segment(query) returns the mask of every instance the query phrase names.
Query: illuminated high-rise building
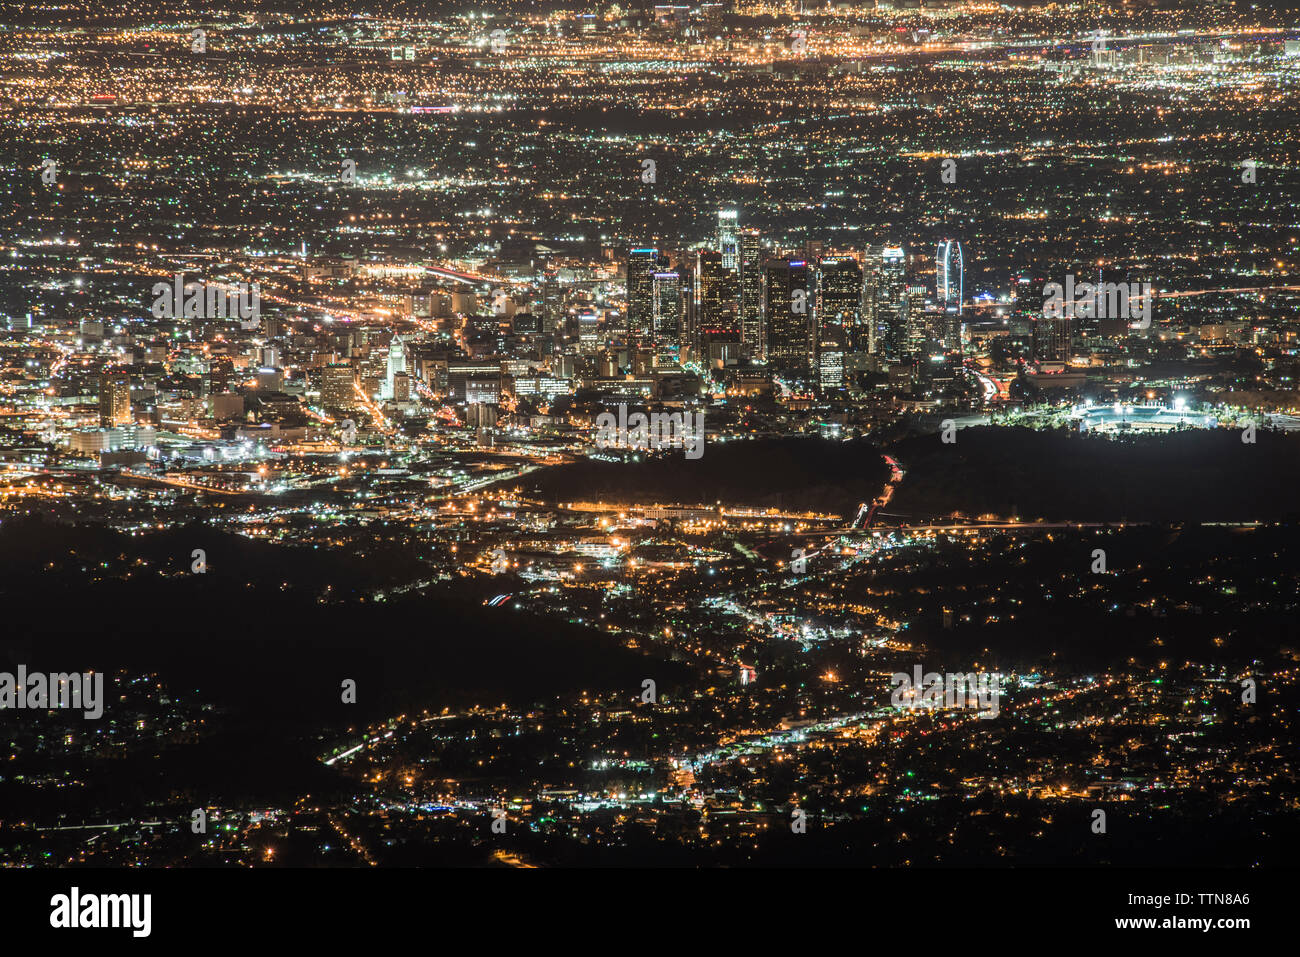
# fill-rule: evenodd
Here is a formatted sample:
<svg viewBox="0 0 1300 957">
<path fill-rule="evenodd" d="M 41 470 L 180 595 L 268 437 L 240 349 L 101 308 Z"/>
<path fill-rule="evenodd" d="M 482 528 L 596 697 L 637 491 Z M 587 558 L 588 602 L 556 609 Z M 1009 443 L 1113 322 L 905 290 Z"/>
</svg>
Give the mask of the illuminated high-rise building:
<svg viewBox="0 0 1300 957">
<path fill-rule="evenodd" d="M 964 289 L 964 264 L 962 248 L 958 241 L 949 239 L 939 243 L 936 259 L 936 299 L 938 307 L 943 314 L 941 342 L 944 348 L 951 351 L 959 351 L 961 347 L 961 329 Z"/>
<path fill-rule="evenodd" d="M 652 285 L 653 311 L 650 342 L 654 345 L 680 345 L 683 328 L 683 305 L 681 276 L 676 272 L 657 272 L 652 275 Z"/>
<path fill-rule="evenodd" d="M 904 354 L 913 358 L 921 356 L 929 351 L 932 343 L 931 324 L 926 312 L 926 300 L 927 290 L 925 286 L 912 285 L 905 287 Z"/>
<path fill-rule="evenodd" d="M 962 247 L 957 240 L 945 240 L 939 243 L 936 259 L 936 300 L 944 310 L 952 309 L 960 316 L 962 311 L 964 276 L 964 269 Z"/>
<path fill-rule="evenodd" d="M 389 346 L 380 342 L 376 336 L 368 335 L 366 339 L 365 352 L 359 366 L 359 380 L 364 394 L 372 399 L 380 396 L 387 380 L 387 373 L 389 353 Z"/>
<path fill-rule="evenodd" d="M 405 346 L 400 337 L 395 335 L 390 342 L 388 349 L 385 380 L 382 389 L 383 398 L 392 399 L 396 397 L 395 384 L 396 377 L 406 373 L 406 353 Z"/>
<path fill-rule="evenodd" d="M 735 209 L 719 210 L 717 217 L 717 250 L 722 256 L 722 268 L 732 271 L 738 270 L 739 264 L 739 259 L 737 237 L 738 213 Z"/>
<path fill-rule="evenodd" d="M 357 407 L 357 397 L 355 387 L 355 374 L 351 365 L 335 363 L 324 366 L 322 371 L 321 394 L 321 405 L 328 411 L 348 411 Z"/>
<path fill-rule="evenodd" d="M 853 340 L 860 328 L 863 279 L 861 263 L 854 256 L 823 256 L 817 264 L 815 329 L 816 333 L 816 361 L 819 389 L 833 391 L 844 387 L 845 356 L 853 347 Z"/>
<path fill-rule="evenodd" d="M 630 249 L 628 258 L 627 269 L 628 331 L 630 336 L 637 339 L 649 337 L 653 328 L 654 304 L 653 274 L 660 269 L 659 251 L 655 248 L 643 247 Z"/>
<path fill-rule="evenodd" d="M 743 229 L 738 234 L 739 283 L 739 320 L 743 350 L 752 358 L 762 358 L 764 351 L 762 312 L 762 293 L 763 283 L 761 254 L 761 237 L 758 229 Z"/>
<path fill-rule="evenodd" d="M 600 314 L 594 309 L 590 308 L 584 308 L 579 311 L 576 316 L 577 333 L 580 352 L 584 354 L 593 354 L 599 350 L 601 343 L 599 325 Z"/>
<path fill-rule="evenodd" d="M 723 268 L 721 252 L 702 250 L 697 253 L 695 275 L 695 292 L 697 300 L 697 324 L 700 329 L 726 327 L 736 325 L 737 273 Z"/>
<path fill-rule="evenodd" d="M 811 372 L 814 348 L 812 331 L 813 311 L 809 293 L 809 269 L 805 260 L 770 260 L 764 268 L 765 280 L 764 315 L 766 326 L 767 360 L 775 368 L 798 375 L 806 375 Z"/>
<path fill-rule="evenodd" d="M 866 279 L 864 295 L 864 306 L 869 324 L 868 347 L 871 352 L 891 360 L 897 360 L 907 353 L 909 300 L 906 284 L 906 256 L 902 247 L 888 246 L 870 247 L 867 252 L 865 267 Z"/>
<path fill-rule="evenodd" d="M 130 379 L 129 374 L 106 372 L 101 374 L 99 393 L 99 414 L 101 426 L 107 428 L 129 425 L 133 422 L 130 397 Z"/>
<path fill-rule="evenodd" d="M 863 271 L 861 262 L 854 256 L 848 255 L 824 256 L 818 263 L 817 274 L 817 301 L 819 321 L 839 323 L 851 330 L 858 328 L 861 321 L 863 285 Z"/>
</svg>

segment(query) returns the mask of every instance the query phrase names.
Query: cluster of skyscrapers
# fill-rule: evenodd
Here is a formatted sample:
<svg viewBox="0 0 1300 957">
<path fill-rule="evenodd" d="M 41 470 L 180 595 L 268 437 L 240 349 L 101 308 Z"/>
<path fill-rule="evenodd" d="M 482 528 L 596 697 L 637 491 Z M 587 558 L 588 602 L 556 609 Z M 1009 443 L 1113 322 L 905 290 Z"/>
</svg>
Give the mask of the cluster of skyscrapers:
<svg viewBox="0 0 1300 957">
<path fill-rule="evenodd" d="M 828 392 L 846 388 L 846 377 L 856 371 L 882 371 L 887 365 L 938 353 L 960 353 L 962 345 L 963 252 L 957 240 L 944 240 L 937 249 L 934 286 L 910 278 L 908 254 L 900 245 L 886 244 L 855 250 L 828 250 L 822 242 L 806 242 L 797 251 L 766 248 L 759 230 L 740 226 L 737 210 L 719 210 L 715 241 L 682 253 L 648 246 L 631 248 L 627 259 L 628 336 L 642 348 L 688 352 L 710 367 L 749 361 L 763 362 L 792 387 Z"/>
</svg>

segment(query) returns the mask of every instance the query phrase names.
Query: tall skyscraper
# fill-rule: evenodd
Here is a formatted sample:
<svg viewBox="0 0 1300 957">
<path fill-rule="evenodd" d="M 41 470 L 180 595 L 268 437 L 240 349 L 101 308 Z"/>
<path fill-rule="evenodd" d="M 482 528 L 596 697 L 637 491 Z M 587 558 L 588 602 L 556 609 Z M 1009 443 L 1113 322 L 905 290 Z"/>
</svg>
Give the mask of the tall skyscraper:
<svg viewBox="0 0 1300 957">
<path fill-rule="evenodd" d="M 736 272 L 739 263 L 737 239 L 738 211 L 730 209 L 719 211 L 717 215 L 717 251 L 722 255 L 722 268 Z"/>
<path fill-rule="evenodd" d="M 962 249 L 958 241 L 949 239 L 939 243 L 936 259 L 936 298 L 939 304 L 946 309 L 953 308 L 960 316 L 962 308 L 964 277 L 964 269 Z"/>
<path fill-rule="evenodd" d="M 678 343 L 682 348 L 689 347 L 697 341 L 698 319 L 696 297 L 695 259 L 688 257 L 677 262 L 673 270 L 678 274 L 681 297 L 681 325 Z"/>
<path fill-rule="evenodd" d="M 599 350 L 601 343 L 599 325 L 600 316 L 596 309 L 590 308 L 582 308 L 577 313 L 576 318 L 577 334 L 580 352 L 584 354 L 593 354 Z"/>
<path fill-rule="evenodd" d="M 863 275 L 861 263 L 854 256 L 825 256 L 818 261 L 816 282 L 817 298 L 815 317 L 816 327 L 816 356 L 819 388 L 825 392 L 844 388 L 845 355 L 854 348 L 853 340 L 861 326 Z"/>
<path fill-rule="evenodd" d="M 862 263 L 854 256 L 847 255 L 825 256 L 818 263 L 817 294 L 819 321 L 840 323 L 851 329 L 856 328 L 861 322 L 863 287 L 863 274 Z"/>
<path fill-rule="evenodd" d="M 683 329 L 683 305 L 681 276 L 676 272 L 657 272 L 652 275 L 653 293 L 653 314 L 650 344 L 657 346 L 680 346 Z"/>
<path fill-rule="evenodd" d="M 406 374 L 406 353 L 405 346 L 400 337 L 395 335 L 390 342 L 388 349 L 385 379 L 382 391 L 383 398 L 390 399 L 396 398 L 395 381 L 398 376 Z"/>
<path fill-rule="evenodd" d="M 723 267 L 721 253 L 708 250 L 702 250 L 697 253 L 696 272 L 696 286 L 698 301 L 698 321 L 700 328 L 735 325 L 735 317 L 737 274 Z"/>
<path fill-rule="evenodd" d="M 357 398 L 354 386 L 355 372 L 349 364 L 331 363 L 322 369 L 321 404 L 328 411 L 344 412 L 357 407 Z"/>
<path fill-rule="evenodd" d="M 877 336 L 878 330 L 877 317 L 878 289 L 882 264 L 881 247 L 868 245 L 865 249 L 862 257 L 863 273 L 862 314 L 861 332 L 856 339 L 855 348 L 864 349 L 871 354 L 877 354 L 878 350 Z"/>
<path fill-rule="evenodd" d="M 761 359 L 764 354 L 764 344 L 762 314 L 761 236 L 757 229 L 743 229 L 738 234 L 739 281 L 739 318 L 743 350 L 751 357 Z"/>
<path fill-rule="evenodd" d="M 635 339 L 650 337 L 653 327 L 654 304 L 653 291 L 653 275 L 660 267 L 659 251 L 654 248 L 642 247 L 629 250 L 627 269 L 628 334 Z"/>
<path fill-rule="evenodd" d="M 99 394 L 99 414 L 101 426 L 108 428 L 129 425 L 133 422 L 130 398 L 130 379 L 128 374 L 110 372 L 106 370 L 101 374 Z"/>
<path fill-rule="evenodd" d="M 764 311 L 766 325 L 767 359 L 773 367 L 792 374 L 806 376 L 811 373 L 814 348 L 812 332 L 813 308 L 810 300 L 808 264 L 802 260 L 770 260 L 765 267 L 765 288 Z"/>
<path fill-rule="evenodd" d="M 363 393 L 372 399 L 381 396 L 386 381 L 388 362 L 389 346 L 380 343 L 374 336 L 368 336 L 366 351 L 360 364 L 359 377 Z"/>
<path fill-rule="evenodd" d="M 964 262 L 961 244 L 957 241 L 949 239 L 939 243 L 936 259 L 936 298 L 938 306 L 943 314 L 943 333 L 941 339 L 943 347 L 948 350 L 957 351 L 961 350 L 961 322 L 964 293 Z"/>
<path fill-rule="evenodd" d="M 907 333 L 909 302 L 906 285 L 906 257 L 903 248 L 895 246 L 869 247 L 867 252 L 865 302 L 866 310 L 869 314 L 869 351 L 890 360 L 897 360 L 907 353 Z"/>
<path fill-rule="evenodd" d="M 920 285 L 910 285 L 905 288 L 904 354 L 913 358 L 920 357 L 931 350 L 932 341 L 931 326 L 926 310 L 927 287 Z"/>
<path fill-rule="evenodd" d="M 740 357 L 740 335 L 737 310 L 737 273 L 722 267 L 722 253 L 702 248 L 696 255 L 695 286 L 696 306 L 693 344 L 706 364 L 713 365 L 731 363 Z"/>
</svg>

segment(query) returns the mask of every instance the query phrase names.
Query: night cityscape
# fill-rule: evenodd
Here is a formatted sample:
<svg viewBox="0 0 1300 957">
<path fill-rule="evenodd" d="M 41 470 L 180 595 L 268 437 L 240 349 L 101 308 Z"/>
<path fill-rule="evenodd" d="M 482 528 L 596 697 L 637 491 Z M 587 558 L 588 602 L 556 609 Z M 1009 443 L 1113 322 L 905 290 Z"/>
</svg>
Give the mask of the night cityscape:
<svg viewBox="0 0 1300 957">
<path fill-rule="evenodd" d="M 1294 865 L 1300 812 L 1300 5 L 1208 0 L 1043 3 L 906 0 L 669 3 L 234 1 L 205 9 L 169 0 L 0 5 L 0 594 L 7 623 L 0 645 L 0 873 L 57 871 L 32 925 L 128 928 L 76 889 L 139 869 L 219 870 L 211 886 L 238 899 L 233 870 L 849 868 L 890 871 L 1219 868 L 1223 881 L 1129 887 L 1100 904 L 1096 922 L 1174 917 L 1158 895 L 1215 890 L 1185 912 L 1222 940 L 1257 925 L 1233 875 Z"/>
</svg>

